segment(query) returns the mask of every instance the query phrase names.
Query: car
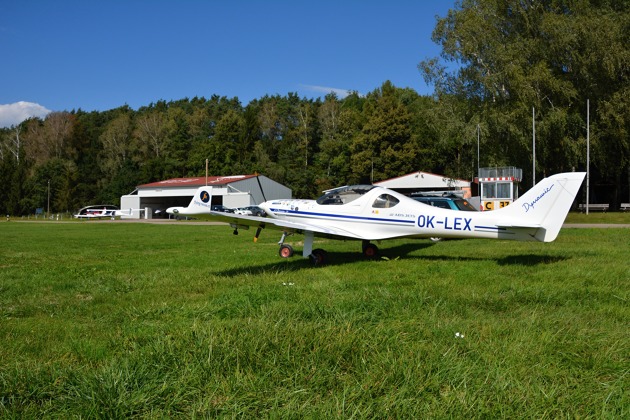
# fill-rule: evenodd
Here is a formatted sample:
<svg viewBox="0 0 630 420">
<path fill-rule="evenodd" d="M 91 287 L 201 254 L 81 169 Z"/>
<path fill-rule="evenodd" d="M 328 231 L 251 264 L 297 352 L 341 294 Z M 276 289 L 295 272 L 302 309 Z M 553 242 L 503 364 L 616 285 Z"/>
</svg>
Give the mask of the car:
<svg viewBox="0 0 630 420">
<path fill-rule="evenodd" d="M 230 213 L 234 213 L 234 210 L 226 207 L 222 205 L 212 205 L 211 209 L 212 211 Z"/>
<path fill-rule="evenodd" d="M 420 194 L 416 195 L 412 195 L 411 198 L 422 203 L 446 209 L 462 211 L 478 211 L 468 200 L 452 194 L 439 196 L 431 195 L 423 195 Z"/>
<path fill-rule="evenodd" d="M 413 194 L 411 198 L 422 203 L 436 207 L 458 211 L 478 211 L 469 201 L 459 196 L 452 194 L 439 195 L 421 194 Z M 435 237 L 431 237 L 430 239 L 435 242 L 441 241 L 443 238 Z"/>
<path fill-rule="evenodd" d="M 244 208 L 248 209 L 247 210 L 251 211 L 252 215 L 255 216 L 262 217 L 266 217 L 267 215 L 263 209 L 257 206 L 249 206 Z"/>
<path fill-rule="evenodd" d="M 252 212 L 245 207 L 242 207 L 238 208 L 234 208 L 233 211 L 234 214 L 243 215 L 252 215 Z"/>
</svg>

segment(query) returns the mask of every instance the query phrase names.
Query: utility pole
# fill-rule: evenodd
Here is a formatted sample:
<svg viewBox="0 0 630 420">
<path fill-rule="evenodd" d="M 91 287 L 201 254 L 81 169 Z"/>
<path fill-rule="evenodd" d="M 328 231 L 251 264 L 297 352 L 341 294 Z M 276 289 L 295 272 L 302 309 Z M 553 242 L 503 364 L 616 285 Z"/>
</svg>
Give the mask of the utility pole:
<svg viewBox="0 0 630 420">
<path fill-rule="evenodd" d="M 536 183 L 536 173 L 535 175 L 536 167 L 536 151 L 535 146 L 536 142 L 535 123 L 535 109 L 533 106 L 532 111 L 532 119 L 533 141 L 533 156 L 532 163 L 533 167 L 532 171 L 533 181 L 532 187 L 537 184 Z"/>
<path fill-rule="evenodd" d="M 479 177 L 480 167 L 480 126 L 481 125 L 477 124 L 477 177 Z"/>
<path fill-rule="evenodd" d="M 50 213 L 50 180 L 48 180 L 48 192 L 47 197 L 48 195 L 47 202 L 47 211 L 46 218 L 48 218 Z"/>
<path fill-rule="evenodd" d="M 371 167 L 371 171 L 370 180 L 371 184 L 373 184 L 374 178 L 374 163 L 372 158 Z"/>
<path fill-rule="evenodd" d="M 586 209 L 585 211 L 588 216 L 589 213 L 589 202 L 590 196 L 589 198 L 590 184 L 590 106 L 589 99 L 587 99 L 587 163 L 586 186 Z"/>
</svg>

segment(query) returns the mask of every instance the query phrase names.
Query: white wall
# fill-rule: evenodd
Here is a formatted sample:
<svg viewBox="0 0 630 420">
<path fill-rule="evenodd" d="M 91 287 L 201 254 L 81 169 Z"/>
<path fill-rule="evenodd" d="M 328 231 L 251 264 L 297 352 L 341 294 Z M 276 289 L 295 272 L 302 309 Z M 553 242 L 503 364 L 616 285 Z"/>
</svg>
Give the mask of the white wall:
<svg viewBox="0 0 630 420">
<path fill-rule="evenodd" d="M 418 172 L 399 177 L 374 183 L 376 185 L 391 189 L 402 188 L 444 189 L 449 188 L 461 188 L 470 187 L 470 182 L 463 180 L 453 179 L 439 175 L 423 172 Z"/>
<path fill-rule="evenodd" d="M 141 219 L 140 198 L 138 195 L 125 195 L 121 197 L 121 203 L 120 210 L 127 210 L 132 209 L 131 216 L 121 216 L 122 219 Z"/>
<path fill-rule="evenodd" d="M 251 195 L 246 193 L 232 193 L 223 196 L 223 205 L 229 208 L 244 207 L 255 205 L 251 198 Z M 213 196 L 215 195 L 213 189 Z"/>
</svg>

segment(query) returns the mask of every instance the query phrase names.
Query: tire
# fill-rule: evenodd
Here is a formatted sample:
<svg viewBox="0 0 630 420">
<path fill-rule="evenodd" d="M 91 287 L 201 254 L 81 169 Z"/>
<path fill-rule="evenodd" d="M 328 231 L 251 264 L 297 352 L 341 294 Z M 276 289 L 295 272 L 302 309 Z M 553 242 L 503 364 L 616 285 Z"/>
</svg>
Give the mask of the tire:
<svg viewBox="0 0 630 420">
<path fill-rule="evenodd" d="M 373 259 L 377 257 L 378 255 L 378 248 L 376 245 L 369 243 L 370 244 L 366 244 L 363 248 L 363 255 L 369 259 Z"/>
<path fill-rule="evenodd" d="M 293 256 L 294 252 L 293 248 L 289 245 L 283 244 L 282 246 L 281 244 L 279 251 L 279 255 L 283 258 L 289 258 Z"/>
<path fill-rule="evenodd" d="M 310 255 L 309 257 L 314 266 L 320 266 L 326 264 L 327 260 L 327 252 L 322 249 L 314 249 Z"/>
</svg>

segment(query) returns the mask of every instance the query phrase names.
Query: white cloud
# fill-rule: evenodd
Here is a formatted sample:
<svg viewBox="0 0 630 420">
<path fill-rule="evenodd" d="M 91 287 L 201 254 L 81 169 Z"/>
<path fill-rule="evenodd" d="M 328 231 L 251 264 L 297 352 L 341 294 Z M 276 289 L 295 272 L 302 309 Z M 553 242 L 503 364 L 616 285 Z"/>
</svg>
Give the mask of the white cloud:
<svg viewBox="0 0 630 420">
<path fill-rule="evenodd" d="M 23 121 L 32 117 L 44 118 L 51 111 L 44 107 L 36 103 L 22 101 L 4 105 L 0 104 L 0 128 L 5 128 L 20 124 Z"/>
<path fill-rule="evenodd" d="M 325 94 L 334 93 L 341 99 L 345 98 L 353 92 L 350 90 L 337 88 L 321 86 L 311 85 L 301 85 L 304 89 Z"/>
</svg>

